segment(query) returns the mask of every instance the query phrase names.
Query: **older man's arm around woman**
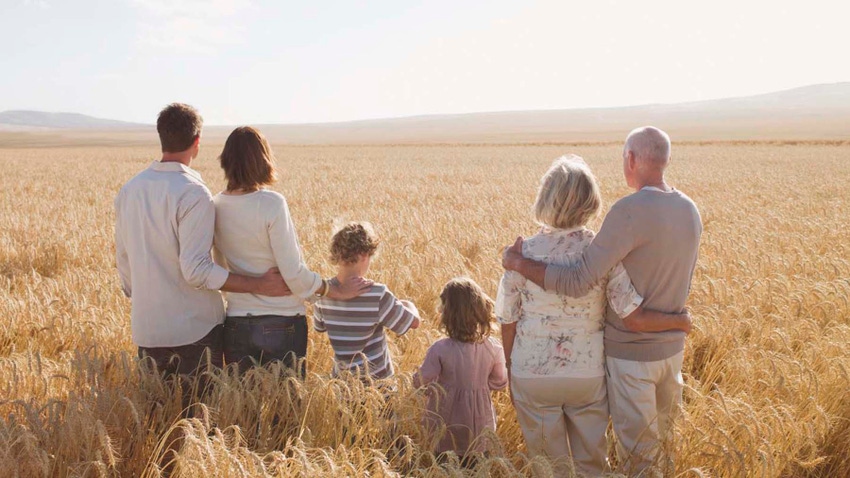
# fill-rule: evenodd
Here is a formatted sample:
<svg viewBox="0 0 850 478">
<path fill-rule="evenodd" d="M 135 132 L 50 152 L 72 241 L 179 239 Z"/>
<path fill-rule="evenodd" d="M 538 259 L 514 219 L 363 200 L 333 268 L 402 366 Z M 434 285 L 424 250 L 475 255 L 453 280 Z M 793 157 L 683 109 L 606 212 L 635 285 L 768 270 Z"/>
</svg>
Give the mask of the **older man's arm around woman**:
<svg viewBox="0 0 850 478">
<path fill-rule="evenodd" d="M 625 318 L 639 325 L 665 314 L 646 310 L 641 306 L 645 299 L 636 291 L 623 265 L 616 263 L 601 278 L 600 286 L 591 285 L 584 294 L 574 298 L 543 289 L 537 282 L 512 271 L 507 271 L 500 282 L 496 310 L 502 329 L 505 358 L 509 364 L 512 399 L 530 455 L 542 454 L 560 460 L 572 455 L 576 469 L 585 476 L 599 476 L 606 470 L 608 409 L 603 341 L 606 309 L 610 309 L 620 322 Z M 523 243 L 517 243 L 523 258 L 532 258 L 547 266 L 567 264 L 590 245 L 595 234 L 584 226 L 596 215 L 601 203 L 599 187 L 588 166 L 579 157 L 565 157 L 556 161 L 542 179 L 534 209 L 535 219 L 543 226 L 540 232 Z M 664 318 L 666 325 L 679 326 L 682 316 L 673 318 Z M 567 473 L 566 463 L 555 464 L 559 475 Z"/>
<path fill-rule="evenodd" d="M 696 264 L 702 227 L 699 211 L 691 198 L 667 184 L 664 173 L 671 160 L 671 143 L 666 133 L 654 127 L 634 129 L 628 136 L 623 151 L 623 171 L 626 182 L 635 192 L 612 205 L 598 235 L 579 257 L 564 264 L 547 264 L 522 255 L 522 239 L 507 249 L 502 259 L 505 268 L 519 273 L 540 286 L 571 296 L 581 296 L 619 262 L 623 263 L 636 287 L 647 299 L 645 306 L 664 311 L 684 313 Z M 661 443 L 673 429 L 672 424 L 682 400 L 682 367 L 686 326 L 679 330 L 666 330 L 666 324 L 635 317 L 624 319 L 608 313 L 605 329 L 605 352 L 611 415 L 620 446 L 619 454 L 628 474 L 666 474 L 656 465 L 663 464 L 666 469 L 672 461 L 663 459 Z"/>
</svg>

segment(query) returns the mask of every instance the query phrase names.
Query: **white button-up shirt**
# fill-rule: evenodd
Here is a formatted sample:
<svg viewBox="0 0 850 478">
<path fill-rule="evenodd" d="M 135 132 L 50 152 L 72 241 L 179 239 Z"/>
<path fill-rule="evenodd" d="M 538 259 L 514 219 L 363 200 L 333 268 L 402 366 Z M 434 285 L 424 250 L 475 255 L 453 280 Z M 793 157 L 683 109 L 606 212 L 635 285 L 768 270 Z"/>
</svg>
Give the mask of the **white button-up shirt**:
<svg viewBox="0 0 850 478">
<path fill-rule="evenodd" d="M 197 172 L 179 162 L 156 162 L 123 185 L 115 200 L 116 219 L 115 238 L 118 270 L 123 291 L 132 301 L 131 325 L 133 342 L 142 347 L 171 347 L 185 345 L 198 341 L 224 320 L 224 303 L 219 291 L 228 277 L 228 271 L 213 262 L 211 255 L 215 223 L 215 207 L 210 193 Z"/>
</svg>

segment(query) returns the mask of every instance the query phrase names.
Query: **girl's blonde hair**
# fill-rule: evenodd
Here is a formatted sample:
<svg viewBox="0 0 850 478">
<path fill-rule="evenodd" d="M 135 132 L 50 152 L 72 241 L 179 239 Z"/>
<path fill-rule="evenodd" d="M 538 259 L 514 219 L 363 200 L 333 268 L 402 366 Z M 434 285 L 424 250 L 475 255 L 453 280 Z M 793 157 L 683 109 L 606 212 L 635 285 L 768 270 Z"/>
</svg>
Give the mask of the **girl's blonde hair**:
<svg viewBox="0 0 850 478">
<path fill-rule="evenodd" d="M 536 221 L 542 225 L 557 229 L 568 229 L 584 225 L 597 215 L 602 203 L 601 194 L 596 179 L 588 166 L 581 157 L 574 155 L 565 155 L 555 161 L 542 179 L 533 210 Z"/>
<path fill-rule="evenodd" d="M 492 300 L 477 283 L 466 277 L 452 279 L 445 285 L 440 295 L 441 302 L 440 311 L 440 328 L 450 337 L 461 342 L 473 343 L 478 342 L 489 336 L 492 328 L 491 324 L 495 320 L 494 305 Z"/>
</svg>

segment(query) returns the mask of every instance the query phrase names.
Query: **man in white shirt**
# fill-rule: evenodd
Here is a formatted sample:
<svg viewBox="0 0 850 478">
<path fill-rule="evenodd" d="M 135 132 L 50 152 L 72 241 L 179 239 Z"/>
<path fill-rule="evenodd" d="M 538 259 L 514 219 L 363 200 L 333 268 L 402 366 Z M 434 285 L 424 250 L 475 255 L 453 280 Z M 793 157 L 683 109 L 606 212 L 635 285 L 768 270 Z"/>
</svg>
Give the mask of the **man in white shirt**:
<svg viewBox="0 0 850 478">
<path fill-rule="evenodd" d="M 162 148 L 162 158 L 134 177 L 123 186 L 115 199 L 116 219 L 115 236 L 117 263 L 122 288 L 126 296 L 132 300 L 131 324 L 133 341 L 137 345 L 140 358 L 149 357 L 165 375 L 193 375 L 203 365 L 221 366 L 224 305 L 219 290 L 273 296 L 286 296 L 291 293 L 276 268 L 258 278 L 231 273 L 214 263 L 211 254 L 215 223 L 215 207 L 210 193 L 197 172 L 190 168 L 191 161 L 198 156 L 203 118 L 189 105 L 173 103 L 159 113 L 157 126 Z"/>
</svg>

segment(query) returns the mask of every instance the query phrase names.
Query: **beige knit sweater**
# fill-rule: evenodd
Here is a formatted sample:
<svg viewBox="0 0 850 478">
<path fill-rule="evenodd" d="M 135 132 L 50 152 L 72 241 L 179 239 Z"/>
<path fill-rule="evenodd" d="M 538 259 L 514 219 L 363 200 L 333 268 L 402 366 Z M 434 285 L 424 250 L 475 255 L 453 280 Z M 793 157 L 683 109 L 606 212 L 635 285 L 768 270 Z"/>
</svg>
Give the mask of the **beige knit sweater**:
<svg viewBox="0 0 850 478">
<path fill-rule="evenodd" d="M 544 288 L 577 298 L 585 294 L 619 262 L 623 263 L 638 293 L 644 297 L 643 307 L 670 313 L 682 312 L 686 303 L 697 258 L 702 227 L 700 215 L 693 201 L 680 191 L 664 192 L 655 188 L 645 188 L 620 200 L 612 206 L 599 232 L 590 245 L 567 266 L 548 265 L 546 272 Z M 616 313 L 610 310 L 606 314 L 604 342 L 606 356 L 635 361 L 654 361 L 666 359 L 683 350 L 685 334 L 680 331 L 641 333 L 628 331 Z"/>
</svg>

